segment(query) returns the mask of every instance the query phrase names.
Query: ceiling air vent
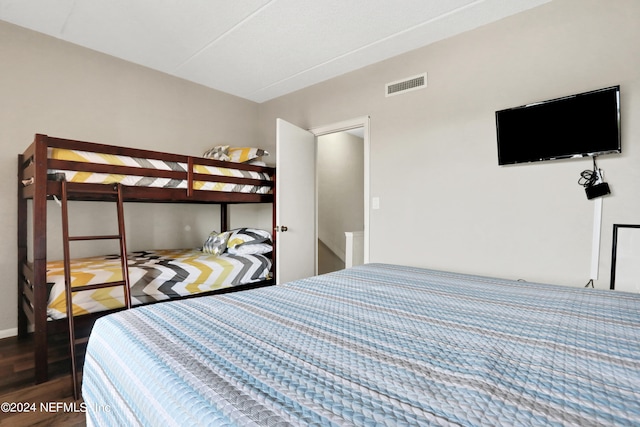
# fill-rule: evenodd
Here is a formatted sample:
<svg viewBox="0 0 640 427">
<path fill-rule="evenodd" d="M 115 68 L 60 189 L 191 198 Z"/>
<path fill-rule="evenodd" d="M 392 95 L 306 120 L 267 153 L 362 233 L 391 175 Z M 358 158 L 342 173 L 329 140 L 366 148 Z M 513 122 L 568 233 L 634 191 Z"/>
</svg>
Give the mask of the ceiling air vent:
<svg viewBox="0 0 640 427">
<path fill-rule="evenodd" d="M 392 96 L 416 90 L 425 88 L 427 83 L 427 73 L 423 73 L 423 74 L 397 81 L 386 84 L 385 89 L 385 96 Z"/>
</svg>

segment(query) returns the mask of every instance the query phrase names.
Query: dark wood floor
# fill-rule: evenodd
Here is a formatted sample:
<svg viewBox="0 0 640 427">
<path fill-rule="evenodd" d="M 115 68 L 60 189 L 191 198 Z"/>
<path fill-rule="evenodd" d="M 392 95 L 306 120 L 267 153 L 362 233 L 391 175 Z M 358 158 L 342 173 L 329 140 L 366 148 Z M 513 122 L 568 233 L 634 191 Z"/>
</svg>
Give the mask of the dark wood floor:
<svg viewBox="0 0 640 427">
<path fill-rule="evenodd" d="M 34 381 L 33 338 L 19 340 L 15 337 L 0 339 L 0 404 L 6 402 L 13 407 L 7 412 L 5 406 L 0 411 L 0 426 L 85 426 L 85 415 L 81 410 L 81 401 L 75 401 L 73 395 L 69 356 L 66 335 L 51 337 L 49 356 L 50 360 L 49 373 L 51 380 L 35 386 Z"/>
</svg>

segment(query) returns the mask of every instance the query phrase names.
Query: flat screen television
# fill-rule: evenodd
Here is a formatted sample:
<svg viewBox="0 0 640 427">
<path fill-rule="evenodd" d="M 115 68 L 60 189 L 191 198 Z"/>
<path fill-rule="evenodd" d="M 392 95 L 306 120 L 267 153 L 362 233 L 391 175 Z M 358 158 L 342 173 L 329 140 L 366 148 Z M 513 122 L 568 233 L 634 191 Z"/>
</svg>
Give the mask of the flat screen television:
<svg viewBox="0 0 640 427">
<path fill-rule="evenodd" d="M 533 162 L 557 159 L 591 156 L 621 152 L 620 133 L 620 86 L 611 87 L 503 110 L 495 112 L 496 119 L 499 165 Z"/>
</svg>

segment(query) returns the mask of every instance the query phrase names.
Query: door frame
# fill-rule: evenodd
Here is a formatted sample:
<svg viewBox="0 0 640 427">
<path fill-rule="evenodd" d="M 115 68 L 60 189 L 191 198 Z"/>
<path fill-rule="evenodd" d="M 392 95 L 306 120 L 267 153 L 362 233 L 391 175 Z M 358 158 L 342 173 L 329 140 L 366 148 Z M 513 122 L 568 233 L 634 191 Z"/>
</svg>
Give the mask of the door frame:
<svg viewBox="0 0 640 427">
<path fill-rule="evenodd" d="M 316 148 L 317 146 L 317 137 L 330 134 L 346 131 L 357 128 L 363 128 L 364 132 L 363 142 L 364 144 L 364 174 L 363 178 L 364 182 L 364 262 L 369 263 L 370 229 L 370 135 L 370 116 L 365 116 L 309 129 L 310 132 L 316 136 Z M 318 220 L 318 189 L 317 178 L 315 191 L 316 197 L 316 238 L 317 240 Z M 316 254 L 316 264 L 315 269 L 317 274 L 318 271 L 317 258 Z"/>
</svg>

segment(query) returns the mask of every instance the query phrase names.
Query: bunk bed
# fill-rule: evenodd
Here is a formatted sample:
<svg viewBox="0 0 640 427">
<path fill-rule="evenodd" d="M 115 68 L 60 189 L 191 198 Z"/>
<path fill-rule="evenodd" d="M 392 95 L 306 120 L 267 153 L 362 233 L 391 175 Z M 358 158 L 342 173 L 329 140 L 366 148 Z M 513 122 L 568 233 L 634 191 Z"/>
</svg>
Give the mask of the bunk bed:
<svg viewBox="0 0 640 427">
<path fill-rule="evenodd" d="M 63 186 L 68 200 L 91 201 L 114 201 L 114 191 L 102 191 L 107 187 L 120 186 L 122 202 L 185 203 L 216 204 L 220 206 L 220 232 L 229 230 L 229 205 L 251 203 L 271 203 L 275 213 L 275 168 L 225 161 L 52 137 L 36 133 L 33 143 L 18 157 L 18 336 L 25 337 L 31 324 L 34 333 L 36 384 L 48 380 L 48 338 L 52 333 L 65 331 L 69 326 L 63 321 L 64 309 L 50 308 L 51 293 L 57 291 L 57 302 L 65 306 L 64 295 L 49 282 L 56 281 L 50 276 L 61 266 L 47 260 L 47 200 L 60 199 Z M 245 255 L 222 254 L 219 258 L 213 259 L 211 269 L 217 268 L 216 262 L 229 270 L 236 263 L 242 271 L 236 278 L 227 271 L 215 276 L 226 276 L 226 283 L 183 285 L 189 291 L 167 292 L 161 295 L 131 296 L 134 303 L 141 304 L 205 294 L 229 292 L 274 284 L 275 270 L 275 236 L 272 237 L 271 252 Z M 147 262 L 157 266 L 166 258 L 182 257 L 192 264 L 208 258 L 201 253 L 171 251 L 159 252 L 151 250 L 132 253 L 129 262 L 130 268 L 149 269 Z M 76 323 L 89 330 L 97 317 L 122 309 L 111 300 L 91 309 L 76 308 L 74 299 L 74 313 L 82 314 Z M 74 261 L 80 264 L 89 262 L 105 264 L 107 269 L 112 267 L 113 257 L 107 256 Z M 250 270 L 248 258 L 259 264 L 258 273 Z"/>
<path fill-rule="evenodd" d="M 172 302 L 116 313 L 98 320 L 88 343 L 82 389 L 88 425 L 182 425 L 199 426 L 272 425 L 517 426 L 636 426 L 640 418 L 640 294 L 540 284 L 386 264 L 369 264 L 295 281 L 271 288 Z"/>
</svg>

